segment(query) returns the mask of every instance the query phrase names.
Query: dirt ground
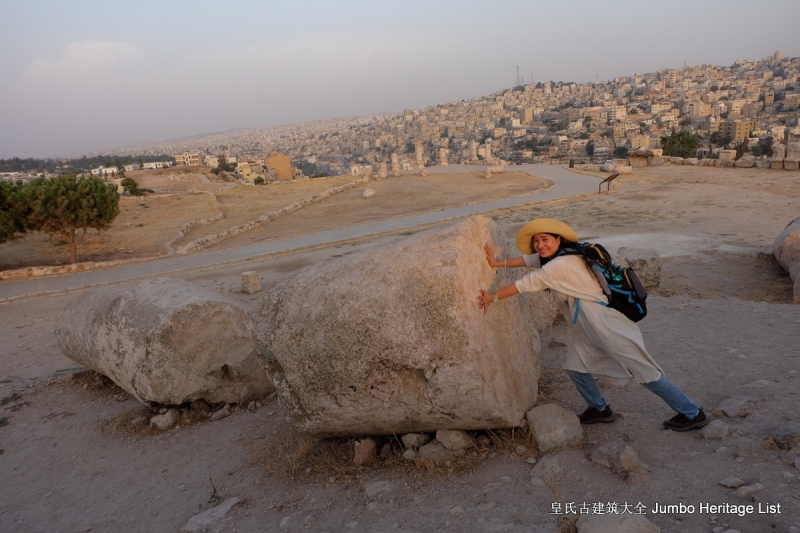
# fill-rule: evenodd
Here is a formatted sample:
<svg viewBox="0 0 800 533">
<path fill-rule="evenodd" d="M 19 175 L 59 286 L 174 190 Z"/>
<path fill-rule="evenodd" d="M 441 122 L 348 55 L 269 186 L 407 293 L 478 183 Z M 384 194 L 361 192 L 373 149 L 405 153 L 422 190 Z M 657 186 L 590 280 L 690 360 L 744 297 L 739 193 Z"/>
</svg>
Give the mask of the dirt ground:
<svg viewBox="0 0 800 533">
<path fill-rule="evenodd" d="M 662 430 L 661 422 L 673 415 L 667 406 L 635 382 L 603 389 L 619 418 L 612 424 L 586 426 L 584 448 L 550 453 L 562 467 L 556 476 L 541 476 L 529 459 L 544 460 L 524 431 L 490 433 L 490 442 L 443 468 L 401 460 L 397 442 L 387 438 L 391 451 L 372 466 L 352 466 L 352 440 L 311 441 L 291 431 L 275 398 L 252 413 L 241 407 L 219 422 L 192 421 L 160 434 L 145 427 L 142 407 L 111 384 L 86 373 L 59 353 L 53 333 L 54 321 L 77 294 L 22 300 L 0 306 L 0 498 L 0 532 L 88 531 L 175 532 L 193 515 L 228 497 L 241 498 L 218 525 L 218 531 L 564 532 L 574 530 L 575 515 L 551 515 L 553 503 L 645 505 L 647 518 L 666 532 L 709 532 L 720 527 L 745 533 L 800 532 L 799 445 L 792 450 L 771 440 L 776 429 L 800 425 L 800 385 L 798 373 L 800 306 L 789 304 L 792 283 L 764 250 L 799 212 L 800 173 L 761 170 L 670 167 L 637 169 L 634 175 L 617 179 L 609 194 L 491 213 L 512 238 L 519 226 L 534 216 L 553 216 L 570 222 L 583 240 L 597 240 L 613 251 L 622 246 L 656 248 L 664 259 L 660 290 L 648 298 L 649 316 L 640 323 L 648 348 L 674 382 L 730 427 L 731 435 L 721 441 Z M 181 276 L 257 310 L 262 296 L 239 293 L 241 270 L 258 270 L 266 290 L 287 272 L 403 237 L 391 235 L 273 257 Z M 543 376 L 540 381 L 541 400 L 579 412 L 585 407 L 560 367 L 568 332 L 562 323 L 542 333 Z M 376 213 L 352 214 L 365 202 L 355 190 L 351 200 L 344 193 L 286 217 L 285 237 L 302 227 L 306 216 L 318 224 L 339 213 L 333 224 L 371 221 Z M 633 447 L 650 471 L 637 485 L 587 460 L 589 452 L 617 438 Z M 736 396 L 752 397 L 759 406 L 745 418 L 728 418 L 716 408 L 724 399 Z M 764 487 L 750 500 L 742 500 L 717 482 L 733 476 Z M 754 512 L 742 514 L 699 512 L 700 504 L 753 504 Z M 378 197 L 390 197 L 408 181 L 392 179 L 375 182 Z M 387 481 L 391 489 L 368 497 L 363 484 L 378 480 Z M 694 511 L 650 512 L 655 505 L 694 505 Z M 406 200 L 414 210 L 436 196 L 430 190 L 423 198 Z M 758 513 L 759 505 L 780 504 L 780 512 Z"/>
<path fill-rule="evenodd" d="M 235 186 L 229 183 L 174 182 L 165 177 L 171 172 L 195 177 L 203 167 L 178 168 L 129 172 L 141 187 L 167 192 L 138 197 L 122 197 L 120 203 L 121 212 L 108 230 L 101 232 L 90 231 L 85 241 L 78 248 L 78 261 L 97 261 L 153 257 L 167 254 L 166 242 L 176 239 L 180 228 L 188 222 L 207 219 L 222 211 L 223 219 L 209 224 L 198 225 L 172 244 L 176 248 L 199 238 L 252 221 L 265 214 L 332 188 L 349 183 L 359 177 L 349 175 L 270 184 L 266 186 Z M 482 201 L 487 201 L 530 193 L 547 186 L 548 182 L 520 172 L 509 171 L 485 180 L 481 172 L 428 176 L 408 175 L 370 182 L 348 190 L 306 207 L 288 217 L 281 218 L 236 238 L 220 242 L 210 249 L 245 245 L 291 235 L 295 236 Z M 38 233 L 31 233 L 16 241 L 5 243 L 0 248 L 0 270 L 63 264 L 70 260 L 64 238 Z M 361 198 L 366 187 L 374 189 L 378 195 L 368 200 Z M 219 205 L 214 206 L 213 194 Z"/>
</svg>

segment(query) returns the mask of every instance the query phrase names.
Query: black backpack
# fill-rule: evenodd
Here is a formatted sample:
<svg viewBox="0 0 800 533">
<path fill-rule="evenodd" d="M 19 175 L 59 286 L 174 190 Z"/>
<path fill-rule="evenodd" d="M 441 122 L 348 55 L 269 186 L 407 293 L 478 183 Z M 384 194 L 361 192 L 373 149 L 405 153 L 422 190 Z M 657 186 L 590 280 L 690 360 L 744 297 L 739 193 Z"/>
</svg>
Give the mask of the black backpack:
<svg viewBox="0 0 800 533">
<path fill-rule="evenodd" d="M 608 306 L 621 312 L 629 319 L 634 322 L 640 321 L 647 315 L 646 302 L 647 293 L 635 272 L 631 267 L 621 267 L 613 263 L 610 254 L 602 245 L 594 243 L 576 243 L 556 252 L 555 257 L 563 255 L 581 255 L 592 270 L 609 302 Z"/>
</svg>

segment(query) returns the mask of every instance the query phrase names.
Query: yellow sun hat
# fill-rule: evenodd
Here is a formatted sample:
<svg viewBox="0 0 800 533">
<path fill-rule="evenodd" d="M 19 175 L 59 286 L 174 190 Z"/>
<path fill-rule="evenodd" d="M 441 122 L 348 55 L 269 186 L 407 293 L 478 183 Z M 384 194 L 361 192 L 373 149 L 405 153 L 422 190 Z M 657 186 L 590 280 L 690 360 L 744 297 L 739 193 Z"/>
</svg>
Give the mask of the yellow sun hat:
<svg viewBox="0 0 800 533">
<path fill-rule="evenodd" d="M 534 235 L 540 233 L 549 233 L 557 235 L 570 242 L 578 242 L 578 237 L 575 231 L 568 225 L 558 220 L 547 218 L 537 218 L 524 225 L 518 232 L 516 238 L 517 247 L 523 254 L 530 255 L 534 253 L 531 240 Z"/>
</svg>

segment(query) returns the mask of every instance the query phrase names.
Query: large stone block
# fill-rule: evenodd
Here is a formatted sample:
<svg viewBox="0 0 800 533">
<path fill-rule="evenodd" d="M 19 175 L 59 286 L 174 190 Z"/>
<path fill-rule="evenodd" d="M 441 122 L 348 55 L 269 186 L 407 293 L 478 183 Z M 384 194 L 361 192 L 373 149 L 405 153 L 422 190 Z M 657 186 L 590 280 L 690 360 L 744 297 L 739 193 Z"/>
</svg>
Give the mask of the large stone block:
<svg viewBox="0 0 800 533">
<path fill-rule="evenodd" d="M 745 154 L 739 159 L 735 161 L 734 166 L 737 168 L 754 168 L 757 164 L 756 158 L 751 154 Z"/>
<path fill-rule="evenodd" d="M 790 142 L 786 144 L 786 158 L 796 160 L 800 160 L 800 142 Z"/>
<path fill-rule="evenodd" d="M 647 167 L 647 157 L 631 154 L 629 154 L 629 158 L 628 160 L 631 167 L 636 168 L 640 168 Z"/>
<path fill-rule="evenodd" d="M 720 150 L 719 153 L 719 160 L 722 161 L 734 161 L 736 156 L 736 150 Z"/>
<path fill-rule="evenodd" d="M 536 400 L 539 367 L 539 340 L 529 299 L 522 294 L 492 305 L 485 316 L 477 306 L 478 289 L 496 290 L 518 278 L 520 272 L 514 269 L 491 269 L 485 261 L 482 245 L 488 241 L 499 258 L 519 255 L 497 224 L 481 216 L 464 221 L 424 232 L 382 246 L 322 263 L 281 278 L 265 296 L 258 317 L 260 348 L 289 419 L 304 432 L 334 435 L 395 434 L 452 429 L 469 430 L 518 426 Z"/>
<path fill-rule="evenodd" d="M 783 166 L 784 170 L 800 170 L 800 159 L 795 159 L 786 157 L 783 161 Z"/>
<path fill-rule="evenodd" d="M 773 143 L 771 147 L 771 157 L 773 161 L 782 161 L 786 156 L 786 145 L 778 143 Z"/>
<path fill-rule="evenodd" d="M 790 222 L 784 230 L 776 239 L 773 245 L 773 254 L 777 261 L 788 271 L 793 282 L 793 299 L 794 303 L 800 303 L 800 216 Z"/>
<path fill-rule="evenodd" d="M 627 266 L 633 268 L 645 288 L 649 292 L 656 292 L 660 284 L 662 264 L 661 258 L 657 250 L 631 247 L 621 247 L 618 250 L 615 258 L 621 266 Z"/>
<path fill-rule="evenodd" d="M 540 451 L 544 452 L 565 447 L 582 447 L 584 436 L 579 419 L 575 414 L 555 404 L 545 404 L 534 408 L 526 413 L 526 418 L 534 433 L 535 440 Z"/>
<path fill-rule="evenodd" d="M 788 271 L 792 262 L 800 260 L 800 216 L 789 222 L 786 227 L 778 236 L 773 244 L 773 255 L 782 267 Z"/>
<path fill-rule="evenodd" d="M 159 278 L 144 282 L 130 289 L 104 288 L 87 291 L 63 311 L 58 320 L 55 333 L 62 352 L 78 364 L 107 376 L 124 390 L 146 405 L 175 405 L 201 399 L 211 403 L 235 403 L 263 397 L 274 389 L 258 356 L 258 347 L 254 321 L 246 308 L 233 301 L 182 280 L 170 278 Z"/>
</svg>

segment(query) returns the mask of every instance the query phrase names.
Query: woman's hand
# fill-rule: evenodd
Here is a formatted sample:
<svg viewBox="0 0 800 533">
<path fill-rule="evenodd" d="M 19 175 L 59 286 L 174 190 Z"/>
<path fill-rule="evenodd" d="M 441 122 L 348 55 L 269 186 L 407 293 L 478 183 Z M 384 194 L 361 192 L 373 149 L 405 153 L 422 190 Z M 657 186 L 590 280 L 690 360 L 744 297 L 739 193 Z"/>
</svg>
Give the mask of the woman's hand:
<svg viewBox="0 0 800 533">
<path fill-rule="evenodd" d="M 503 263 L 495 260 L 494 254 L 491 247 L 488 243 L 484 243 L 484 248 L 486 259 L 489 265 L 494 268 L 498 267 L 503 266 Z"/>
<path fill-rule="evenodd" d="M 480 288 L 480 294 L 478 297 L 478 307 L 483 310 L 485 315 L 488 308 L 488 306 L 492 304 L 494 300 L 494 296 L 488 292 Z"/>
</svg>

